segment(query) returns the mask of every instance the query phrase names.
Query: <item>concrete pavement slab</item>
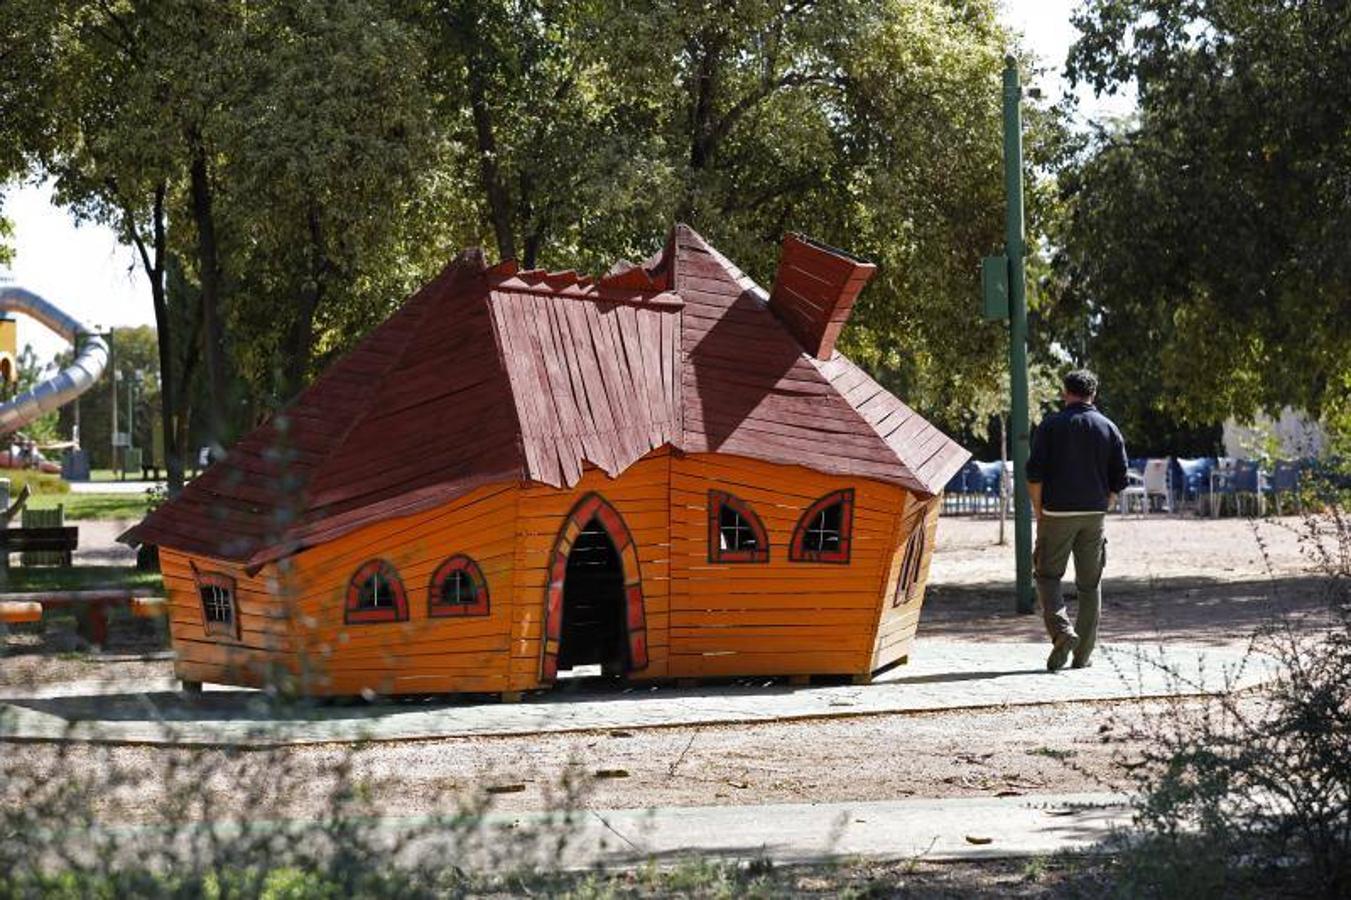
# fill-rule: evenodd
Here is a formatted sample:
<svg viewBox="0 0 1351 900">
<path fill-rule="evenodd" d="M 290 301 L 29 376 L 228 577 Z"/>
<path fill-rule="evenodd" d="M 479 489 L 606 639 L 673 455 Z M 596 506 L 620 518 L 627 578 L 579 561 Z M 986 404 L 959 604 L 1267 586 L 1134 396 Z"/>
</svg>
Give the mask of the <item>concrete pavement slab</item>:
<svg viewBox="0 0 1351 900">
<path fill-rule="evenodd" d="M 197 697 L 180 694 L 173 679 L 126 681 L 110 678 L 27 689 L 0 687 L 0 739 L 195 745 L 260 745 L 422 740 L 441 738 L 763 722 L 1198 694 L 1253 687 L 1275 675 L 1275 662 L 1231 648 L 1119 644 L 1102 646 L 1093 668 L 1047 673 L 1044 667 L 1046 644 L 919 640 L 909 664 L 888 672 L 871 685 L 798 686 L 772 681 L 690 687 L 582 682 L 510 705 L 476 696 L 403 699 L 373 703 L 278 703 L 262 692 L 216 687 Z"/>
<path fill-rule="evenodd" d="M 1096 850 L 1132 821 L 1128 797 L 1111 793 L 1033 795 L 1015 798 L 906 799 L 865 802 L 685 807 L 615 810 L 580 808 L 550 811 L 436 816 L 381 817 L 353 822 L 364 847 L 386 849 L 393 865 L 443 867 L 450 864 L 471 872 L 622 870 L 651 865 L 666 866 L 686 861 L 771 861 L 777 865 L 818 863 L 850 859 L 950 861 L 1038 856 Z M 332 844 L 322 823 L 304 820 L 250 820 L 245 827 L 234 821 L 186 823 L 169 828 L 159 825 L 101 825 L 65 833 L 71 858 L 142 860 L 166 849 L 166 858 L 210 859 L 222 855 L 238 864 L 242 852 L 254 851 L 259 835 L 285 835 L 284 850 L 319 856 L 344 850 Z"/>
<path fill-rule="evenodd" d="M 752 806 L 672 807 L 649 810 L 589 811 L 578 819 L 581 832 L 573 837 L 563 861 L 567 868 L 638 865 L 648 861 L 673 861 L 683 857 L 703 859 L 770 859 L 777 863 L 804 863 L 846 858 L 953 860 L 1018 857 L 1087 849 L 1103 842 L 1131 822 L 1131 810 L 1126 795 L 1092 793 L 999 798 L 909 799 L 853 803 L 781 804 Z"/>
</svg>

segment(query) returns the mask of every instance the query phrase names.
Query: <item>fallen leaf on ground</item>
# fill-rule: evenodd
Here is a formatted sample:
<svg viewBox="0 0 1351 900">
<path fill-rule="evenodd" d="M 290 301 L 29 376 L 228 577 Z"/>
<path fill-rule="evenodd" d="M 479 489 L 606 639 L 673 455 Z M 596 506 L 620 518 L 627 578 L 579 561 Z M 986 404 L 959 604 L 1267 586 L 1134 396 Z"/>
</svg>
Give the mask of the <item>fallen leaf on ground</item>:
<svg viewBox="0 0 1351 900">
<path fill-rule="evenodd" d="M 625 778 L 629 777 L 629 772 L 624 769 L 617 768 L 615 769 L 599 769 L 594 773 L 594 777 L 601 779 L 608 779 Z"/>
<path fill-rule="evenodd" d="M 965 840 L 969 843 L 975 845 L 987 845 L 992 843 L 993 839 L 989 837 L 972 835 L 966 835 Z"/>
</svg>

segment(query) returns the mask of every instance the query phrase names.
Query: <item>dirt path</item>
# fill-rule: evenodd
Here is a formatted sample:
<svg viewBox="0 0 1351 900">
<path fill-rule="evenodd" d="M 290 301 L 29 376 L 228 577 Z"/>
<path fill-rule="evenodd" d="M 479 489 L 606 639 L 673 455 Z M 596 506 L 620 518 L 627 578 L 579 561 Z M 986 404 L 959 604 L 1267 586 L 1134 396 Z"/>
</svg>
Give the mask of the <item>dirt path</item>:
<svg viewBox="0 0 1351 900">
<path fill-rule="evenodd" d="M 596 808 L 849 801 L 907 797 L 969 797 L 1124 789 L 1113 760 L 1131 752 L 1141 718 L 1161 705 L 1084 704 L 727 727 L 678 728 L 521 737 L 447 739 L 354 749 L 332 746 L 240 753 L 173 751 L 152 748 L 22 745 L 9 748 L 8 762 L 41 773 L 56 765 L 110 779 L 127 772 L 127 782 L 99 798 L 100 812 L 130 821 L 152 820 L 176 792 L 205 790 L 201 807 L 217 817 L 233 814 L 307 816 L 322 813 L 332 774 L 350 762 L 357 777 L 370 783 L 374 802 L 383 814 L 411 815 L 445 810 L 453 798 L 463 799 L 489 787 L 513 789 L 494 797 L 495 809 L 516 810 L 548 808 L 568 780 L 588 785 L 586 805 Z M 170 771 L 176 776 L 145 778 L 144 773 Z"/>
<path fill-rule="evenodd" d="M 1310 541 L 1301 534 L 1302 520 L 1293 517 L 1267 521 L 1157 517 L 1142 519 L 1114 517 L 1108 519 L 1108 563 L 1103 585 L 1104 608 L 1100 627 L 1103 640 L 1143 640 L 1197 644 L 1243 645 L 1256 629 L 1284 618 L 1313 621 L 1326 612 L 1320 580 L 1311 576 Z M 1013 611 L 1012 574 L 1014 567 L 1011 526 L 1008 545 L 997 546 L 998 523 L 994 520 L 947 517 L 940 520 L 935 555 L 918 635 L 968 640 L 1039 640 L 1045 637 L 1039 616 L 1018 615 Z M 1074 592 L 1072 564 L 1063 586 L 1068 596 Z"/>
</svg>

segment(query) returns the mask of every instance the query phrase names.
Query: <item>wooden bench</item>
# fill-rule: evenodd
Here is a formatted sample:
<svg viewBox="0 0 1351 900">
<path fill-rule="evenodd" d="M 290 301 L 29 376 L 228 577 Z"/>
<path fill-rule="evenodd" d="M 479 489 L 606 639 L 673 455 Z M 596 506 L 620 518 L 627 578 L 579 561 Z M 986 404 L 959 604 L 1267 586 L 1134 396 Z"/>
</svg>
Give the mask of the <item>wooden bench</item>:
<svg viewBox="0 0 1351 900">
<path fill-rule="evenodd" d="M 74 609 L 81 614 L 79 633 L 90 644 L 102 646 L 107 638 L 108 608 L 114 606 L 128 607 L 136 617 L 151 618 L 167 615 L 167 602 L 165 598 L 150 596 L 132 589 L 115 588 L 65 591 L 37 591 L 0 594 L 0 621 L 8 624 L 40 621 L 43 612 L 50 609 Z"/>
<path fill-rule="evenodd" d="M 5 560 L 0 564 L 4 569 L 9 569 L 9 554 L 14 553 L 51 553 L 60 555 L 63 565 L 69 566 L 76 547 L 80 544 L 80 530 L 73 525 L 37 528 L 0 528 L 0 559 Z"/>
</svg>

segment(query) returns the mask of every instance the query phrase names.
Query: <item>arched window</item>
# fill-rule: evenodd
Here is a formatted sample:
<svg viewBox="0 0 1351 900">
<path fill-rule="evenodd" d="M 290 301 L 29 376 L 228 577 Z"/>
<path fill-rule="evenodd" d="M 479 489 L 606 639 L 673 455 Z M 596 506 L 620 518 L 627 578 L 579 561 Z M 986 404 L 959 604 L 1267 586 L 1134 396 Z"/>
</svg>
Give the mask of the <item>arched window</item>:
<svg viewBox="0 0 1351 900">
<path fill-rule="evenodd" d="M 350 623 L 366 623 L 404 621 L 409 617 L 405 590 L 396 569 L 385 560 L 375 559 L 363 564 L 352 577 L 347 593 L 345 622 Z"/>
<path fill-rule="evenodd" d="M 854 494 L 852 488 L 830 493 L 812 504 L 799 520 L 795 528 L 790 550 L 790 560 L 848 564 L 850 557 Z"/>
<path fill-rule="evenodd" d="M 434 573 L 430 582 L 428 613 L 430 617 L 454 617 L 487 616 L 490 610 L 487 583 L 478 565 L 469 556 L 457 555 L 446 559 Z"/>
<path fill-rule="evenodd" d="M 239 624 L 235 598 L 235 579 L 221 573 L 207 572 L 195 572 L 201 605 L 204 628 L 207 634 L 223 636 L 235 639 L 239 638 Z"/>
<path fill-rule="evenodd" d="M 906 543 L 902 565 L 893 602 L 893 607 L 899 607 L 911 601 L 912 595 L 919 583 L 925 548 L 925 523 L 922 518 L 915 524 L 915 529 Z"/>
<path fill-rule="evenodd" d="M 769 561 L 769 544 L 765 530 L 759 518 L 748 504 L 733 495 L 721 491 L 711 490 L 708 495 L 708 533 L 709 547 L 708 558 L 710 562 L 735 563 L 760 563 Z"/>
</svg>

